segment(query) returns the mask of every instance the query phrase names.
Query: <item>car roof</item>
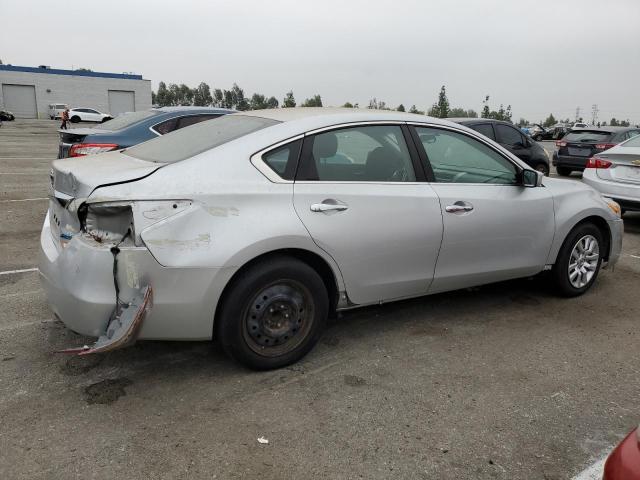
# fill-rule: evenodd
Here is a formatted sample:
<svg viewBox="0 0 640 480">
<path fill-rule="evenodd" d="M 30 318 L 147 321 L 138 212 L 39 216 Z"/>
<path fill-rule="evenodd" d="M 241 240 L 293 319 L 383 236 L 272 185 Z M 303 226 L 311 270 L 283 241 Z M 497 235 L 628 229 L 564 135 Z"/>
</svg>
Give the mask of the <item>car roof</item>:
<svg viewBox="0 0 640 480">
<path fill-rule="evenodd" d="M 487 118 L 467 117 L 455 117 L 453 118 L 447 118 L 447 120 L 457 123 L 461 124 L 476 123 L 489 123 L 502 124 L 514 126 L 511 122 L 494 119 Z"/>
<path fill-rule="evenodd" d="M 164 107 L 154 108 L 151 110 L 156 110 L 160 112 L 185 112 L 198 111 L 220 113 L 235 113 L 235 110 L 215 107 L 203 106 L 166 106 Z"/>
<path fill-rule="evenodd" d="M 452 124 L 446 119 L 440 119 L 418 114 L 414 114 L 392 110 L 385 110 L 350 108 L 318 107 L 297 107 L 295 108 L 285 108 L 258 110 L 238 112 L 234 115 L 254 116 L 271 119 L 280 122 L 291 122 L 301 120 L 306 120 L 311 123 L 327 123 L 328 125 L 341 123 L 375 121 L 394 121 L 446 124 Z"/>
<path fill-rule="evenodd" d="M 604 133 L 617 133 L 626 131 L 631 130 L 635 130 L 638 128 L 634 126 L 625 127 L 615 126 L 607 126 L 603 127 L 591 127 L 575 128 L 572 130 L 573 132 L 588 131 L 598 131 Z"/>
</svg>

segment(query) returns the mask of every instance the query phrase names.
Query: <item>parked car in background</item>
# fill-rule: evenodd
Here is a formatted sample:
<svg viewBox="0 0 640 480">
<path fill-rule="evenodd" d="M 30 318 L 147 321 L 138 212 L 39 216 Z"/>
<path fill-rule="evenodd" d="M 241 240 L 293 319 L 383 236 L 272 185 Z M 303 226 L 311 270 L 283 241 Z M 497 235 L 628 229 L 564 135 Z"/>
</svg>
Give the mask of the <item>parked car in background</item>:
<svg viewBox="0 0 640 480">
<path fill-rule="evenodd" d="M 255 370 L 283 367 L 305 356 L 318 340 L 329 315 L 336 311 L 534 275 L 548 269 L 558 295 L 580 296 L 593 285 L 603 264 L 614 265 L 620 254 L 623 230 L 618 206 L 582 183 L 544 177 L 484 135 L 446 120 L 399 112 L 361 109 L 288 108 L 237 113 L 182 129 L 118 152 L 52 162 L 52 197 L 41 235 L 40 274 L 52 310 L 72 331 L 99 338 L 94 346 L 71 350 L 83 354 L 108 351 L 142 339 L 203 340 L 215 336 L 230 356 Z"/>
<path fill-rule="evenodd" d="M 632 138 L 597 155 L 588 160 L 583 175 L 583 181 L 597 190 L 607 197 L 613 199 L 620 204 L 623 211 L 640 211 L 640 135 L 636 135 Z"/>
<path fill-rule="evenodd" d="M 96 122 L 100 123 L 112 119 L 110 114 L 103 113 L 91 108 L 74 108 L 69 110 L 69 120 L 73 123 L 77 123 L 81 121 L 88 122 Z"/>
<path fill-rule="evenodd" d="M 575 122 L 571 127 L 571 129 L 576 129 L 589 128 L 589 125 L 585 123 L 581 122 Z"/>
<path fill-rule="evenodd" d="M 544 148 L 529 137 L 522 133 L 519 129 L 509 122 L 483 118 L 450 118 L 449 120 L 466 126 L 482 134 L 506 148 L 532 168 L 548 176 L 550 170 L 549 159 Z"/>
<path fill-rule="evenodd" d="M 605 463 L 602 480 L 640 480 L 640 429 L 636 428 L 627 435 L 610 454 Z"/>
<path fill-rule="evenodd" d="M 553 164 L 556 168 L 559 175 L 564 176 L 568 176 L 574 171 L 583 171 L 587 164 L 587 160 L 597 154 L 609 149 L 622 142 L 640 133 L 640 129 L 636 127 L 591 127 L 587 129 L 582 129 L 572 130 L 560 140 L 556 141 L 556 148 L 553 154 Z"/>
<path fill-rule="evenodd" d="M 7 121 L 11 121 L 15 120 L 15 116 L 14 115 L 11 111 L 5 110 L 0 110 L 0 120 Z"/>
<path fill-rule="evenodd" d="M 52 120 L 61 118 L 62 112 L 70 107 L 66 104 L 59 103 L 55 103 L 53 104 L 49 104 L 48 113 L 49 116 Z"/>
<path fill-rule="evenodd" d="M 59 130 L 59 145 L 58 158 L 74 157 L 126 148 L 165 134 L 205 120 L 210 120 L 235 111 L 226 109 L 207 107 L 188 107 L 164 107 L 124 114 L 97 126 L 89 128 L 78 128 L 66 130 Z"/>
</svg>

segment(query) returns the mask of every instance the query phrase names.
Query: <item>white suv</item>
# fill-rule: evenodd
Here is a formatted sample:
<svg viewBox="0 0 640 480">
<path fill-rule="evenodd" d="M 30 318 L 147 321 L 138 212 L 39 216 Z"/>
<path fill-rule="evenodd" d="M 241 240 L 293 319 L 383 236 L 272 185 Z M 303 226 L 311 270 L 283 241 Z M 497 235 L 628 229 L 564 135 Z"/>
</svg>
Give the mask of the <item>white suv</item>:
<svg viewBox="0 0 640 480">
<path fill-rule="evenodd" d="M 101 123 L 106 121 L 112 119 L 111 115 L 104 113 L 102 113 L 94 109 L 86 108 L 74 108 L 69 111 L 69 120 L 73 123 L 77 123 L 81 121 L 90 122 L 97 122 Z"/>
</svg>

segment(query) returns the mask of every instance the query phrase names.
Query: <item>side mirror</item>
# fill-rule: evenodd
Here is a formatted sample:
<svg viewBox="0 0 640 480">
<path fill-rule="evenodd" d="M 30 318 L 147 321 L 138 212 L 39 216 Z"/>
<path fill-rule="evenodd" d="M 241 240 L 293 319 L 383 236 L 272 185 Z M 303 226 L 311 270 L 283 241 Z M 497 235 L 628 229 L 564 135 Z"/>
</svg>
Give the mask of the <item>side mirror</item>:
<svg viewBox="0 0 640 480">
<path fill-rule="evenodd" d="M 533 170 L 522 170 L 522 186 L 530 188 L 538 187 L 542 186 L 542 182 L 544 177 L 544 173 Z"/>
</svg>

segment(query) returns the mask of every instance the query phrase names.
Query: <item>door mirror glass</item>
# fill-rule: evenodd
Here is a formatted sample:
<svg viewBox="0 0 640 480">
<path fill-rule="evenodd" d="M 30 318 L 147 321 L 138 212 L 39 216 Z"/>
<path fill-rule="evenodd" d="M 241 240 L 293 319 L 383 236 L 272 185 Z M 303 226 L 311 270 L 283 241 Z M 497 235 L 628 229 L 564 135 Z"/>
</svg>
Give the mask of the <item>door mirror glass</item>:
<svg viewBox="0 0 640 480">
<path fill-rule="evenodd" d="M 542 185 L 542 180 L 544 176 L 542 172 L 531 170 L 522 170 L 522 185 L 526 187 L 538 187 Z"/>
</svg>

